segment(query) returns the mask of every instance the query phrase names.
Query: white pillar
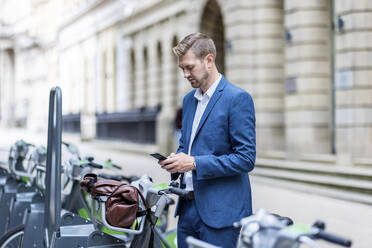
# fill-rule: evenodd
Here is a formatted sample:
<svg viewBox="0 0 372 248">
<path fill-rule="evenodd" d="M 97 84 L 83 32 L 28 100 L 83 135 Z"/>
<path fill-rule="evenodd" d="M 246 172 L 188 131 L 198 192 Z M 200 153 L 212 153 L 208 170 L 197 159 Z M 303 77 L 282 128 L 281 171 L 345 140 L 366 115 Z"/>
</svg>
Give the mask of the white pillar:
<svg viewBox="0 0 372 248">
<path fill-rule="evenodd" d="M 172 37 L 168 37 L 163 40 L 162 46 L 163 56 L 163 86 L 162 109 L 158 116 L 157 120 L 156 135 L 156 143 L 160 152 L 164 154 L 168 154 L 174 150 L 173 140 L 174 140 L 173 128 L 171 124 L 173 120 L 174 116 L 174 106 L 172 106 L 172 80 L 173 68 L 172 49 L 171 42 Z"/>
<path fill-rule="evenodd" d="M 130 48 L 132 45 L 131 39 L 127 37 L 118 37 L 117 56 L 116 54 L 117 61 L 116 76 L 117 88 L 116 92 L 117 102 L 117 111 L 120 112 L 130 109 L 129 97 L 130 91 L 130 80 L 129 76 L 130 72 Z"/>
<path fill-rule="evenodd" d="M 135 63 L 136 63 L 135 67 L 136 71 L 136 75 L 135 90 L 135 108 L 139 108 L 144 106 L 144 90 L 143 86 L 144 86 L 143 82 L 144 66 L 144 49 L 143 45 L 140 41 L 143 36 L 138 34 L 135 38 L 134 46 L 135 52 Z"/>
<path fill-rule="evenodd" d="M 157 95 L 158 79 L 159 75 L 157 73 L 157 69 L 159 65 L 157 63 L 156 41 L 155 39 L 150 41 L 149 41 L 147 49 L 148 49 L 148 66 L 147 70 L 148 88 L 148 106 L 151 107 L 155 107 L 158 103 Z"/>
<path fill-rule="evenodd" d="M 286 145 L 289 155 L 296 157 L 300 154 L 327 154 L 331 153 L 331 133 L 330 124 L 331 120 L 330 97 L 331 73 L 330 52 L 330 18 L 329 1 L 301 1 L 285 0 L 285 9 L 286 13 L 285 17 L 286 29 L 291 35 L 291 41 L 287 43 L 286 60 L 286 113 L 285 117 L 286 129 Z"/>
<path fill-rule="evenodd" d="M 353 164 L 370 166 L 372 157 L 372 95 L 372 85 L 371 81 L 372 73 L 372 57 L 371 44 L 372 32 L 370 28 L 372 24 L 372 13 L 368 10 L 372 8 L 372 1 L 362 0 L 357 0 L 353 1 L 334 1 L 335 5 L 335 21 L 340 17 L 344 24 L 343 30 L 335 33 L 336 56 L 335 61 L 335 84 L 336 116 L 335 120 L 336 130 L 336 151 L 339 164 L 349 165 Z"/>
</svg>

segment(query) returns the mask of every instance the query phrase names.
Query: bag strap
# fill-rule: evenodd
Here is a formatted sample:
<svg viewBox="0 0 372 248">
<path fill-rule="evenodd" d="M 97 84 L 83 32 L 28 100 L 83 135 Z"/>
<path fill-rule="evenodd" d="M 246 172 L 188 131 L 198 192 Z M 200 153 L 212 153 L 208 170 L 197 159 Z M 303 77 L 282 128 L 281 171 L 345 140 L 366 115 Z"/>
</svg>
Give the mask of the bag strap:
<svg viewBox="0 0 372 248">
<path fill-rule="evenodd" d="M 128 184 L 124 183 L 122 184 L 121 184 L 117 186 L 116 187 L 114 191 L 109 195 L 107 199 L 108 199 L 113 196 L 113 195 L 121 186 L 126 185 Z"/>
<path fill-rule="evenodd" d="M 92 173 L 88 173 L 90 174 L 87 174 L 83 177 L 91 177 L 93 178 L 89 180 L 86 186 L 87 188 L 87 192 L 90 193 L 91 191 L 92 186 L 97 182 L 97 175 Z"/>
<path fill-rule="evenodd" d="M 149 243 L 149 248 L 153 248 L 154 246 L 154 227 L 152 224 L 150 228 L 151 230 L 151 231 Z M 151 218 L 150 216 L 149 218 Z"/>
<path fill-rule="evenodd" d="M 144 197 L 141 191 L 136 188 L 138 193 L 139 193 L 140 196 L 145 206 L 146 210 L 149 209 L 150 209 L 147 203 L 147 202 Z"/>
</svg>

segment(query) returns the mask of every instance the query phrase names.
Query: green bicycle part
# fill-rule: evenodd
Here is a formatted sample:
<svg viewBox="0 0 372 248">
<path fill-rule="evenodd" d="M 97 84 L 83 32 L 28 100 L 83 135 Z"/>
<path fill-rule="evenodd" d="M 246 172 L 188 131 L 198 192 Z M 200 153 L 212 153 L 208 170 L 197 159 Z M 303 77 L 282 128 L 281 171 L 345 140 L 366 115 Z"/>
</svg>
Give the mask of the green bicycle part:
<svg viewBox="0 0 372 248">
<path fill-rule="evenodd" d="M 31 182 L 30 178 L 23 176 L 21 178 L 22 182 L 27 183 Z"/>
<path fill-rule="evenodd" d="M 104 167 L 111 168 L 113 167 L 111 161 L 110 160 L 106 160 L 104 164 L 106 166 Z"/>
<path fill-rule="evenodd" d="M 290 226 L 285 229 L 287 232 L 297 236 L 310 234 L 312 233 L 312 229 L 308 226 L 304 224 L 298 223 L 300 224 L 295 224 Z"/>
<path fill-rule="evenodd" d="M 85 202 L 89 209 L 92 209 L 93 204 L 93 200 L 88 192 L 82 190 L 84 202 Z"/>
<path fill-rule="evenodd" d="M 76 149 L 72 146 L 68 146 L 68 148 L 71 153 L 75 153 L 76 151 Z"/>
<path fill-rule="evenodd" d="M 174 232 L 166 233 L 168 234 L 164 237 L 168 245 L 173 248 L 177 248 L 177 233 L 176 231 L 172 231 Z M 163 243 L 162 241 L 162 247 L 166 248 L 166 247 Z"/>
<path fill-rule="evenodd" d="M 126 235 L 126 234 L 125 232 L 121 232 L 112 230 L 109 229 L 104 226 L 102 229 L 102 233 L 103 232 L 107 234 L 116 235 Z"/>
<path fill-rule="evenodd" d="M 159 218 L 156 223 L 157 226 L 161 226 L 162 224 L 162 222 Z"/>
<path fill-rule="evenodd" d="M 83 160 L 79 160 L 77 163 L 77 165 L 84 165 L 90 162 L 86 159 L 81 159 Z"/>
<path fill-rule="evenodd" d="M 134 230 L 140 225 L 140 221 L 139 220 L 141 219 L 137 218 L 136 218 L 132 225 L 132 228 L 130 229 Z"/>
<path fill-rule="evenodd" d="M 167 188 L 169 188 L 167 184 L 165 183 L 161 183 L 163 184 L 159 184 L 151 187 L 154 189 L 161 190 L 169 189 Z"/>
<path fill-rule="evenodd" d="M 88 212 L 85 208 L 82 208 L 78 210 L 78 212 L 79 216 L 85 219 L 89 219 L 88 220 L 90 219 Z"/>
</svg>

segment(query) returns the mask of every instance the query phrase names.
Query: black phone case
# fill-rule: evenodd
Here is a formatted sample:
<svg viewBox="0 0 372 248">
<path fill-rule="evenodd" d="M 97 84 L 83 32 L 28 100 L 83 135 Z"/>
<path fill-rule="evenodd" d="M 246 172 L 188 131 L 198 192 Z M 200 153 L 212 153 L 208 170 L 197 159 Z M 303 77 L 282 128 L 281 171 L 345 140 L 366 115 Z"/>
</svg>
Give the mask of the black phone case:
<svg viewBox="0 0 372 248">
<path fill-rule="evenodd" d="M 158 153 L 152 153 L 154 154 L 150 154 L 150 155 L 159 160 L 164 160 L 168 158 Z"/>
</svg>

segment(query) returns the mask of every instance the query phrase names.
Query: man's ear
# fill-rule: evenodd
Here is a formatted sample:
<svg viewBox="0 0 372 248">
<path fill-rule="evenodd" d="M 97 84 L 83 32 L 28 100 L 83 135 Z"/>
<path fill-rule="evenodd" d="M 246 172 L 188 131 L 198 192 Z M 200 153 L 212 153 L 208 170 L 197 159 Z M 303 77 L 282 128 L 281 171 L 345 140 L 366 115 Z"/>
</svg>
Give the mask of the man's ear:
<svg viewBox="0 0 372 248">
<path fill-rule="evenodd" d="M 215 59 L 214 55 L 210 53 L 211 54 L 206 55 L 204 61 L 205 59 L 206 64 L 208 69 L 211 69 L 214 63 L 214 59 Z"/>
</svg>

